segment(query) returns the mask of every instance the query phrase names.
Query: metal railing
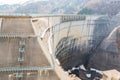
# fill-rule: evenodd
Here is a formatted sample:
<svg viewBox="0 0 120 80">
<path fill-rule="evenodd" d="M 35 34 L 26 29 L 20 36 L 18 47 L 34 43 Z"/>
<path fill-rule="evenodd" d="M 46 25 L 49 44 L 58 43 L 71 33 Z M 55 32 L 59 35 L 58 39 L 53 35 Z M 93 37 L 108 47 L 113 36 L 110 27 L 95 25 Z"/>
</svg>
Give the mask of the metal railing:
<svg viewBox="0 0 120 80">
<path fill-rule="evenodd" d="M 34 35 L 30 34 L 32 35 L 26 34 L 0 34 L 0 38 L 31 38 L 40 37 L 40 35 Z"/>
<path fill-rule="evenodd" d="M 32 72 L 37 71 L 46 70 L 50 70 L 54 68 L 50 67 L 52 68 L 48 67 L 41 67 L 43 68 L 39 67 L 24 67 L 26 68 L 22 67 L 3 67 L 5 68 L 0 68 L 0 72 L 17 72 L 21 71 L 25 72 L 23 71 L 28 72 L 34 71 Z"/>
</svg>

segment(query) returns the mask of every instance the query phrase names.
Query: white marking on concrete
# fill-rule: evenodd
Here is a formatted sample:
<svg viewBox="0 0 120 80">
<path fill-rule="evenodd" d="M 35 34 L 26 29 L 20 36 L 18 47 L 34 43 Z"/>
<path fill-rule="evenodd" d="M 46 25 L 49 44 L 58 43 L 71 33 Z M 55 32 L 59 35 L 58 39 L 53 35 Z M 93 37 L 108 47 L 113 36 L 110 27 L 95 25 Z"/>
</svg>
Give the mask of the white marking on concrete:
<svg viewBox="0 0 120 80">
<path fill-rule="evenodd" d="M 86 74 L 86 75 L 89 79 L 91 76 L 91 74 Z"/>
<path fill-rule="evenodd" d="M 52 35 L 50 35 L 48 41 L 48 46 L 50 54 L 52 54 L 52 50 L 51 43 L 51 39 Z"/>
<path fill-rule="evenodd" d="M 68 73 L 71 73 L 71 70 L 68 70 Z"/>
<path fill-rule="evenodd" d="M 56 62 L 59 66 L 60 64 L 60 63 L 58 59 L 56 59 Z"/>
<path fill-rule="evenodd" d="M 77 68 L 73 67 L 72 70 L 75 70 Z"/>
<path fill-rule="evenodd" d="M 2 27 L 2 18 L 0 18 L 0 31 Z"/>
<path fill-rule="evenodd" d="M 85 67 L 83 66 L 85 65 L 81 65 L 80 68 L 81 69 L 86 71 Z"/>
<path fill-rule="evenodd" d="M 74 67 L 73 66 L 72 70 L 79 69 L 79 66 L 78 68 Z"/>
<path fill-rule="evenodd" d="M 7 76 L 9 76 L 11 79 L 12 75 L 13 74 L 11 74 Z"/>
<path fill-rule="evenodd" d="M 41 39 L 43 39 L 46 33 L 50 28 L 48 28 L 50 27 L 46 28 L 43 32 L 41 36 Z"/>
<path fill-rule="evenodd" d="M 102 74 L 102 71 L 92 68 L 90 68 L 90 70 L 95 71 L 98 73 Z"/>
<path fill-rule="evenodd" d="M 30 76 L 31 73 L 27 73 L 27 76 Z"/>
</svg>

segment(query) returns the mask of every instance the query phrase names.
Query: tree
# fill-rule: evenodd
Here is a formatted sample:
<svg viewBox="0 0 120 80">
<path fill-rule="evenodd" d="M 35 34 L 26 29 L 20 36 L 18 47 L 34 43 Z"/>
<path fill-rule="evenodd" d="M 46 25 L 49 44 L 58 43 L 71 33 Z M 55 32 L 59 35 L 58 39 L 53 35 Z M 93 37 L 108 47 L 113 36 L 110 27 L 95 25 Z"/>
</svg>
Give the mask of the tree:
<svg viewBox="0 0 120 80">
<path fill-rule="evenodd" d="M 94 11 L 90 9 L 86 8 L 84 8 L 78 12 L 78 14 L 82 14 L 89 15 L 94 14 Z"/>
</svg>

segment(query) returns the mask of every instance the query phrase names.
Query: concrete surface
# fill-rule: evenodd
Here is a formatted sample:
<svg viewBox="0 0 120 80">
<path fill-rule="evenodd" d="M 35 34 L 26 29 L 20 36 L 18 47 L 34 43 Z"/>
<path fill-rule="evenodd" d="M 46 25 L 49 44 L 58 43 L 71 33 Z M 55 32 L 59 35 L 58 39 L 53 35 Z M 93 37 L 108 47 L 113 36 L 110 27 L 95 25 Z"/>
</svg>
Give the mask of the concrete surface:
<svg viewBox="0 0 120 80">
<path fill-rule="evenodd" d="M 119 80 L 120 78 L 120 72 L 116 70 L 109 70 L 107 71 L 103 71 L 103 80 Z"/>
<path fill-rule="evenodd" d="M 51 66 L 44 54 L 39 43 L 37 38 L 0 38 L 0 68 L 11 67 L 20 67 L 20 63 L 18 61 L 19 53 L 18 49 L 19 51 L 19 41 L 24 40 L 25 40 L 26 43 L 25 48 L 25 53 L 23 53 L 24 61 L 23 61 L 21 66 L 22 68 L 31 67 L 44 67 Z M 34 35 L 35 33 L 31 23 L 31 18 L 12 18 L 8 17 L 10 18 L 5 17 L 7 18 L 2 18 L 2 24 L 0 34 L 12 34 L 10 35 L 19 34 L 19 35 L 28 34 L 26 35 L 32 34 Z M 25 76 L 21 79 L 19 80 L 41 80 L 39 79 L 45 80 L 43 79 L 50 80 L 59 80 L 59 79 L 54 71 L 49 71 L 46 73 L 44 71 L 42 75 L 39 74 L 42 74 L 37 72 L 39 71 L 34 71 L 37 73 L 33 73 L 29 71 L 27 72 L 31 74 L 30 76 Z M 11 71 L 11 73 L 7 72 L 0 72 L 0 80 L 16 80 L 18 79 L 14 77 L 12 78 L 11 79 L 9 75 L 14 74 L 16 73 Z M 27 75 L 27 73 L 24 73 L 24 75 Z M 48 72 L 49 74 L 48 76 L 47 74 Z"/>
</svg>

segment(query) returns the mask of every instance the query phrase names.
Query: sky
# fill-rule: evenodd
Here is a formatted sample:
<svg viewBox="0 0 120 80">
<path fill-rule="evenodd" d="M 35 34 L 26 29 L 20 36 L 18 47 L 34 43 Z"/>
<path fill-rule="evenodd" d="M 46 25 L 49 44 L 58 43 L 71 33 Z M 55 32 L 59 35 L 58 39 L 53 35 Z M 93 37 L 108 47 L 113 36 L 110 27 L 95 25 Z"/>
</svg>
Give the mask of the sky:
<svg viewBox="0 0 120 80">
<path fill-rule="evenodd" d="M 29 0 L 0 0 L 0 4 L 13 4 L 20 3 L 20 4 L 25 2 Z"/>
<path fill-rule="evenodd" d="M 19 4 L 20 2 L 20 4 L 25 2 L 28 1 L 30 0 L 27 0 L 0 0 L 0 5 L 3 4 Z M 40 0 L 31 0 L 32 1 L 42 1 Z"/>
</svg>

